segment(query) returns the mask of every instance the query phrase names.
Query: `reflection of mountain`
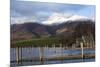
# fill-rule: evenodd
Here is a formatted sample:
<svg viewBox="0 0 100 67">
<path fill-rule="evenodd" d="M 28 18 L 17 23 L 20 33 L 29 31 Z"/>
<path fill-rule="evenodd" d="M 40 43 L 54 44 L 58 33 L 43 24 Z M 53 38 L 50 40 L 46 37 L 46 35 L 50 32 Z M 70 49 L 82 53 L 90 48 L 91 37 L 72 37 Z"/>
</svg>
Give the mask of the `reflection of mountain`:
<svg viewBox="0 0 100 67">
<path fill-rule="evenodd" d="M 86 35 L 90 33 L 94 35 L 95 35 L 95 25 L 94 21 L 87 19 L 79 19 L 75 20 L 70 20 L 63 22 L 62 22 L 58 24 L 46 25 L 33 22 L 35 23 L 31 22 L 29 22 L 21 24 L 15 24 L 11 25 L 11 39 L 14 40 L 26 39 L 30 39 L 40 37 L 55 37 L 53 36 L 58 37 L 67 37 L 75 35 L 76 36 L 80 36 L 80 34 L 85 35 Z"/>
</svg>

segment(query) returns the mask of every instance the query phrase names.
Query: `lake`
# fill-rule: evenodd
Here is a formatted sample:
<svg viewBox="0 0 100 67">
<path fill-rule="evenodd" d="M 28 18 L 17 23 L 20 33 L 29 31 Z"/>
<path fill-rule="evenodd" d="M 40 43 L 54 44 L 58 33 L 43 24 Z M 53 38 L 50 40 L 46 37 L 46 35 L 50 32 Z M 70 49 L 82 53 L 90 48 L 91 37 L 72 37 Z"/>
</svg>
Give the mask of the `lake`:
<svg viewBox="0 0 100 67">
<path fill-rule="evenodd" d="M 49 48 L 45 47 L 43 49 L 43 57 L 45 58 L 52 57 L 56 57 L 68 55 L 80 55 L 81 53 L 81 49 L 70 50 L 64 49 L 66 48 L 54 47 L 56 48 L 48 47 Z M 41 49 L 40 51 L 41 48 L 40 47 L 36 47 L 30 48 L 26 47 L 28 48 L 22 48 L 22 59 L 28 58 L 26 59 L 32 59 L 36 57 L 39 57 L 41 52 L 40 53 Z M 45 60 L 43 63 L 44 64 L 55 64 L 64 63 L 68 63 L 83 62 L 91 62 L 95 61 L 95 58 L 90 58 L 92 59 L 72 59 L 68 60 L 64 59 L 62 60 L 50 60 L 52 61 Z M 19 62 L 19 64 L 16 62 L 11 63 L 11 66 L 19 66 L 22 65 L 20 66 L 27 65 L 40 65 L 41 63 L 40 61 L 32 61 L 24 62 L 25 61 L 21 62 L 21 65 Z M 16 49 L 15 48 L 11 48 L 10 53 L 11 51 L 10 55 L 10 59 L 11 61 L 16 60 Z M 84 49 L 83 52 L 85 54 L 95 54 L 95 49 Z M 19 56 L 21 56 L 21 52 L 19 52 Z"/>
</svg>

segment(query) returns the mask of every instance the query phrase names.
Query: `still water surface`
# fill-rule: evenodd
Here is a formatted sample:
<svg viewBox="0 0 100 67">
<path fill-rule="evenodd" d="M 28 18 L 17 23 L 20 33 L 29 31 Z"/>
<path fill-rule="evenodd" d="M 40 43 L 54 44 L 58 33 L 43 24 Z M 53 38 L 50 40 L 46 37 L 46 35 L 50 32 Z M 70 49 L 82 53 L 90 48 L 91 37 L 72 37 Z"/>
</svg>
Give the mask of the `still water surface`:
<svg viewBox="0 0 100 67">
<path fill-rule="evenodd" d="M 81 54 L 81 50 L 80 49 L 74 50 L 67 50 L 63 48 L 57 47 L 55 48 L 44 48 L 44 57 L 50 57 L 61 56 L 62 54 L 65 55 L 76 55 Z M 23 60 L 25 58 L 30 58 L 31 59 L 35 57 L 39 57 L 39 53 L 40 53 L 39 47 L 35 48 L 22 48 L 22 56 Z M 53 64 L 66 63 L 82 62 L 88 62 L 95 61 L 95 59 L 93 58 L 91 59 L 85 59 L 81 60 L 83 59 L 79 59 L 73 60 L 75 59 L 71 60 L 62 60 L 64 61 L 60 60 L 56 60 L 50 61 L 46 60 L 45 59 L 44 64 Z M 11 55 L 10 59 L 11 61 L 16 60 L 16 49 L 15 48 L 11 48 L 10 53 L 11 51 L 10 55 L 11 53 L 10 57 Z M 40 61 L 36 61 L 34 62 L 22 62 L 21 65 L 32 65 L 36 65 L 40 64 Z M 95 50 L 93 49 L 84 49 L 84 54 L 95 54 Z M 20 64 L 15 63 L 11 63 L 12 66 L 20 65 Z M 21 55 L 20 53 L 19 56 Z"/>
</svg>

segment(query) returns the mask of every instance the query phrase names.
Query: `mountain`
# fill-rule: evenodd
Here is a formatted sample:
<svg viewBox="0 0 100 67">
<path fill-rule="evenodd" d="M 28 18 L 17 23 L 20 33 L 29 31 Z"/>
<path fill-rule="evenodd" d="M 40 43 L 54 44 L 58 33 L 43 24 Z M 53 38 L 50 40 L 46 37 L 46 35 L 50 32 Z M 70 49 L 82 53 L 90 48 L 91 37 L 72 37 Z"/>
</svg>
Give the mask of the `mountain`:
<svg viewBox="0 0 100 67">
<path fill-rule="evenodd" d="M 55 13 L 54 14 L 50 16 L 47 20 L 43 21 L 42 23 L 46 25 L 58 24 L 69 21 L 81 20 L 85 21 L 83 20 L 88 20 L 89 18 L 84 16 L 76 15 L 70 15 L 66 16 L 61 14 Z"/>
<path fill-rule="evenodd" d="M 17 40 L 22 39 L 31 39 L 36 37 L 47 36 L 50 34 L 47 32 L 46 26 L 43 25 L 36 22 L 37 23 L 33 22 L 35 23 L 29 22 L 21 24 L 15 24 L 11 25 L 11 39 Z"/>
<path fill-rule="evenodd" d="M 91 34 L 94 35 L 95 38 L 95 22 L 92 20 L 85 17 L 76 16 L 72 16 L 66 19 L 67 18 L 56 18 L 58 17 L 62 17 L 60 16 L 56 16 L 55 20 L 57 21 L 53 21 L 53 20 L 52 18 L 51 21 L 48 21 L 49 22 L 50 22 L 52 23 L 44 24 L 46 21 L 40 24 L 39 22 L 26 22 L 22 24 L 12 24 L 11 27 L 11 40 L 15 40 L 30 39 L 34 38 L 47 37 L 64 37 L 68 38 L 79 37 L 82 35 L 87 35 Z M 47 20 L 51 20 L 50 19 L 49 19 Z M 55 17 L 54 15 L 53 17 Z M 57 19 L 59 20 L 56 20 Z M 56 23 L 58 24 L 55 24 Z"/>
<path fill-rule="evenodd" d="M 77 36 L 79 36 L 79 34 L 84 35 L 90 34 L 90 33 L 94 35 L 95 37 L 95 22 L 91 20 L 87 19 L 89 20 L 85 20 L 81 19 L 83 20 L 79 20 L 71 21 L 63 22 L 63 23 L 58 25 L 58 27 L 56 31 L 56 35 L 63 37 L 72 36 L 72 35 Z"/>
<path fill-rule="evenodd" d="M 55 13 L 53 14 L 46 20 L 42 22 L 43 24 L 48 25 L 57 24 L 67 21 L 67 17 L 69 16 L 65 16 L 61 14 Z"/>
</svg>

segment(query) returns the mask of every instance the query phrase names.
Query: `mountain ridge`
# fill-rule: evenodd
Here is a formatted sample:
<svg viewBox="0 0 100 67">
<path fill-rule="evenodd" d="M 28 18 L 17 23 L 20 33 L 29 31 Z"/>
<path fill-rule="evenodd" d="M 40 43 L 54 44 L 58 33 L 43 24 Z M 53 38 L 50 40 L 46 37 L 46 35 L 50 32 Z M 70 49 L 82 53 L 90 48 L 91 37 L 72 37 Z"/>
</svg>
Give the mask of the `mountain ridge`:
<svg viewBox="0 0 100 67">
<path fill-rule="evenodd" d="M 83 31 L 94 33 L 95 28 L 95 24 L 94 21 L 90 20 L 77 20 L 73 21 L 68 21 L 60 23 L 61 24 L 47 25 L 35 22 L 28 22 L 21 24 L 12 24 L 11 27 L 11 40 L 15 40 L 28 39 L 36 38 L 45 37 L 55 37 L 56 36 L 57 37 L 62 36 L 60 37 L 73 36 L 71 35 L 75 34 L 76 29 L 75 31 L 75 29 L 78 27 L 80 27 L 82 31 L 80 32 L 85 32 Z M 88 29 L 90 30 L 86 31 L 88 27 L 90 28 Z"/>
<path fill-rule="evenodd" d="M 64 16 L 65 15 L 54 13 L 56 14 L 51 15 L 48 19 L 42 22 L 42 24 L 49 25 L 58 24 L 69 21 L 75 21 L 80 20 L 78 21 L 82 20 L 84 21 L 85 20 L 94 20 L 92 19 L 91 19 L 85 16 L 76 15 Z"/>
</svg>

